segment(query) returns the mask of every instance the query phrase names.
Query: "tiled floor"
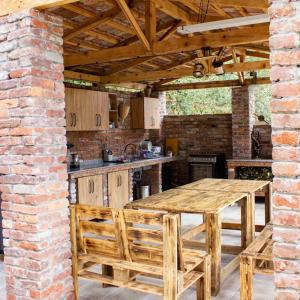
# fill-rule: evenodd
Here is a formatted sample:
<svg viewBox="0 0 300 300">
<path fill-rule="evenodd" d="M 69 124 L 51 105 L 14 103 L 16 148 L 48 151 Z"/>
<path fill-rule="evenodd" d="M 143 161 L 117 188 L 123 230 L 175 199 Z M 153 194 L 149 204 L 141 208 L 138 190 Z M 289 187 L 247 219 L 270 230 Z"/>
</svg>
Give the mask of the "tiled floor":
<svg viewBox="0 0 300 300">
<path fill-rule="evenodd" d="M 158 297 L 129 290 L 111 287 L 103 289 L 100 284 L 93 282 L 82 280 L 80 282 L 80 300 L 141 300 L 151 300 L 162 299 Z M 274 289 L 272 276 L 255 275 L 254 284 L 254 300 L 270 300 L 274 299 Z M 239 270 L 231 274 L 223 284 L 220 292 L 218 296 L 212 298 L 216 300 L 236 300 L 240 299 L 239 294 Z M 222 241 L 226 243 L 236 244 L 239 243 L 239 232 L 233 231 L 224 231 Z M 227 209 L 224 213 L 224 217 L 238 220 L 240 215 L 240 209 L 238 206 L 234 206 Z M 0 300 L 5 299 L 5 279 L 3 263 L 0 263 Z M 194 224 L 200 223 L 199 222 L 196 215 L 187 215 L 183 217 L 182 222 L 186 228 Z M 181 298 L 183 300 L 196 300 L 195 289 L 192 287 L 183 294 Z M 261 204 L 256 205 L 256 220 L 261 221 L 263 220 L 264 212 L 262 203 Z M 221 258 L 223 263 L 224 263 L 232 258 L 228 255 Z"/>
</svg>

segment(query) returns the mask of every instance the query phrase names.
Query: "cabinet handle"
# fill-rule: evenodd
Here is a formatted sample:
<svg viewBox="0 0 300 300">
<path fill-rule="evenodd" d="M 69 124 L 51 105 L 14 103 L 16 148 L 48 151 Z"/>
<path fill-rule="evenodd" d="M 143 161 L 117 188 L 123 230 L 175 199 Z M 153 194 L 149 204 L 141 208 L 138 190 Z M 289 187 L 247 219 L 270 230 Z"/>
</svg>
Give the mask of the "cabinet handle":
<svg viewBox="0 0 300 300">
<path fill-rule="evenodd" d="M 73 113 L 70 113 L 70 127 L 73 127 Z"/>
<path fill-rule="evenodd" d="M 93 194 L 95 190 L 94 187 L 94 180 L 92 180 L 92 192 Z"/>
<path fill-rule="evenodd" d="M 91 184 L 91 180 L 89 180 L 89 194 L 91 194 L 92 188 Z"/>
<path fill-rule="evenodd" d="M 120 188 L 122 185 L 122 177 L 123 176 L 119 175 L 120 179 Z"/>
<path fill-rule="evenodd" d="M 77 116 L 75 112 L 74 114 L 74 127 L 76 127 L 77 123 Z"/>
<path fill-rule="evenodd" d="M 99 126 L 98 122 L 99 124 L 98 115 L 99 114 L 94 115 L 96 116 L 96 126 L 97 128 Z"/>
<path fill-rule="evenodd" d="M 102 122 L 101 116 L 102 115 L 98 114 L 99 121 L 98 124 L 99 128 L 100 127 Z"/>
<path fill-rule="evenodd" d="M 120 175 L 118 175 L 117 178 L 117 187 L 120 187 L 121 185 Z"/>
</svg>

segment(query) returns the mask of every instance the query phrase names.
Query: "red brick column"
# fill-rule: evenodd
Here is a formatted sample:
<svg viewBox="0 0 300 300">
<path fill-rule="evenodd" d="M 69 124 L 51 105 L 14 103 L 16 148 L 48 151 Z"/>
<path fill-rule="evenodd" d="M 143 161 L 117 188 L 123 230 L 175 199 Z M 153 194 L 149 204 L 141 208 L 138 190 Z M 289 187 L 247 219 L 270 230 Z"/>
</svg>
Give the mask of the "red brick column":
<svg viewBox="0 0 300 300">
<path fill-rule="evenodd" d="M 245 86 L 243 87 L 238 87 L 232 88 L 232 135 L 233 157 L 235 159 L 247 159 L 252 158 L 252 146 L 251 135 L 255 119 L 254 115 L 255 111 L 255 102 L 254 93 L 251 92 L 251 87 Z"/>
<path fill-rule="evenodd" d="M 270 31 L 272 96 L 272 101 L 273 153 L 274 193 L 273 197 L 274 215 L 274 252 L 276 299 L 283 299 L 296 300 L 300 299 L 300 184 L 299 142 L 300 126 L 300 74 L 299 70 L 300 60 L 300 41 L 299 37 L 300 27 L 300 1 L 270 1 L 271 5 L 269 11 L 271 19 Z"/>
<path fill-rule="evenodd" d="M 67 196 L 67 170 L 65 162 L 66 152 L 66 136 L 64 110 L 63 59 L 62 40 L 63 28 L 61 20 L 32 10 L 11 15 L 0 18 L 0 181 L 4 233 L 5 270 L 7 277 L 7 299 L 72 299 L 72 286 L 69 233 L 69 216 Z"/>
</svg>

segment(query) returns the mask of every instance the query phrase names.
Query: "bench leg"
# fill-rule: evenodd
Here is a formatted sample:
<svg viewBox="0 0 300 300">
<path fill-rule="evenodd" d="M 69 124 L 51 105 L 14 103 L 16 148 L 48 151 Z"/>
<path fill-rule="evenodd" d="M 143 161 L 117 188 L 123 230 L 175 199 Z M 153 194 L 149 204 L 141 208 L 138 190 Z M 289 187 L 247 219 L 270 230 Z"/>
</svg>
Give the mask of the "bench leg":
<svg viewBox="0 0 300 300">
<path fill-rule="evenodd" d="M 221 218 L 220 214 L 216 213 L 205 214 L 206 232 L 206 247 L 207 253 L 211 255 L 211 285 L 212 295 L 216 296 L 219 292 L 220 288 L 221 274 L 221 235 L 222 229 L 221 222 Z"/>
<path fill-rule="evenodd" d="M 268 224 L 272 219 L 272 183 L 269 183 L 268 186 L 265 187 L 265 224 Z"/>
<path fill-rule="evenodd" d="M 211 261 L 210 256 L 207 256 L 203 262 L 196 270 L 198 270 L 204 273 L 204 276 L 197 281 L 196 286 L 197 296 L 197 300 L 210 300 L 211 298 Z"/>
<path fill-rule="evenodd" d="M 249 195 L 241 200 L 241 243 L 242 249 L 245 249 L 254 239 L 255 235 L 254 214 L 255 196 L 254 192 Z"/>
<path fill-rule="evenodd" d="M 249 257 L 241 255 L 240 264 L 240 299 L 245 300 L 252 300 L 253 296 L 252 294 L 253 290 L 253 259 Z"/>
</svg>

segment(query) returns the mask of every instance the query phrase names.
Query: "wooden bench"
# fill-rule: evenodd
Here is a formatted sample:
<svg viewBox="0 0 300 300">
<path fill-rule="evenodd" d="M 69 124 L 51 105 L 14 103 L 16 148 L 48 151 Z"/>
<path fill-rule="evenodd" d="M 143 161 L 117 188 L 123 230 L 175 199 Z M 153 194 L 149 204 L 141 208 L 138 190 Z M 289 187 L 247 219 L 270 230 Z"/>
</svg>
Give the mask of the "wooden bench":
<svg viewBox="0 0 300 300">
<path fill-rule="evenodd" d="M 76 296 L 78 300 L 78 277 L 90 280 L 94 280 L 109 285 L 117 286 L 162 296 L 166 300 L 175 300 L 191 285 L 196 284 L 197 300 L 210 300 L 210 257 L 206 252 L 187 249 L 183 248 L 180 233 L 180 223 L 178 214 L 155 213 L 138 210 L 117 210 L 113 209 L 79 205 L 71 206 L 71 229 L 73 273 Z M 104 272 L 100 273 L 93 270 L 96 265 L 111 266 L 113 271 L 111 276 Z M 152 278 L 160 279 L 158 285 Z"/>
<path fill-rule="evenodd" d="M 241 253 L 240 258 L 240 299 L 247 300 L 252 300 L 253 296 L 253 277 L 255 273 L 262 274 L 273 274 L 274 270 L 273 261 L 273 257 L 272 253 L 273 243 L 272 237 L 273 233 L 273 225 L 268 224 L 254 241 Z"/>
</svg>

